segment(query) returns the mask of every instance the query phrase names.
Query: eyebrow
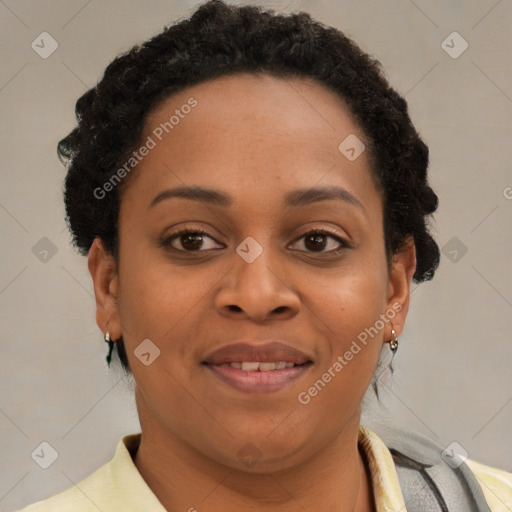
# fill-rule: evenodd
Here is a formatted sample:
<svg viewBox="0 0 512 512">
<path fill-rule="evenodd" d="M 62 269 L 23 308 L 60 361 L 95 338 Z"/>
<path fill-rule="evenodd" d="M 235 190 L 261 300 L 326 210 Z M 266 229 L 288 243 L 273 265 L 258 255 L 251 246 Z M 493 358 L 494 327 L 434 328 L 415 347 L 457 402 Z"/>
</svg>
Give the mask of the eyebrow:
<svg viewBox="0 0 512 512">
<path fill-rule="evenodd" d="M 362 204 L 356 197 L 347 190 L 341 187 L 335 186 L 328 186 L 324 187 L 308 188 L 299 189 L 289 192 L 285 197 L 285 204 L 292 207 L 298 207 L 318 202 L 330 200 L 341 200 L 357 207 L 364 212 L 365 212 L 364 206 Z"/>
<path fill-rule="evenodd" d="M 318 202 L 338 199 L 353 205 L 365 212 L 363 205 L 355 196 L 345 189 L 337 186 L 330 186 L 326 187 L 306 188 L 294 190 L 286 194 L 284 202 L 284 206 L 298 207 L 312 204 Z M 161 192 L 152 200 L 148 208 L 149 209 L 162 201 L 173 198 L 179 198 L 192 200 L 223 207 L 228 207 L 232 205 L 234 201 L 231 197 L 222 191 L 199 186 L 191 186 L 181 185 Z"/>
<path fill-rule="evenodd" d="M 157 195 L 151 202 L 148 209 L 153 207 L 160 202 L 167 199 L 176 198 L 180 198 L 198 201 L 218 206 L 227 207 L 233 205 L 233 200 L 226 194 L 220 191 L 199 186 L 187 186 L 183 185 L 173 188 L 164 190 Z"/>
</svg>

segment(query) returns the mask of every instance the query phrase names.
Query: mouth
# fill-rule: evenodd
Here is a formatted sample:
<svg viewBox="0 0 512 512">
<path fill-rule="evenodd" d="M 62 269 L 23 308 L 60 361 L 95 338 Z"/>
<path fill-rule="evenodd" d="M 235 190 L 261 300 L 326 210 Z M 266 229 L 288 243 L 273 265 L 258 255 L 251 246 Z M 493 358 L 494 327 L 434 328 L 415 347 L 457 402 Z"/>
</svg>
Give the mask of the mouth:
<svg viewBox="0 0 512 512">
<path fill-rule="evenodd" d="M 224 347 L 214 352 L 209 356 L 202 363 L 212 374 L 224 384 L 243 392 L 274 392 L 283 389 L 304 375 L 314 363 L 307 355 L 292 347 L 281 343 L 273 342 L 261 345 L 255 345 L 247 343 L 238 343 Z"/>
<path fill-rule="evenodd" d="M 308 363 L 297 364 L 293 362 L 287 361 L 264 362 L 262 361 L 235 361 L 237 362 L 223 363 L 215 366 L 226 367 L 230 367 L 249 372 L 254 371 L 266 372 L 269 371 L 282 370 L 286 368 L 292 368 L 296 366 L 301 366 Z"/>
</svg>

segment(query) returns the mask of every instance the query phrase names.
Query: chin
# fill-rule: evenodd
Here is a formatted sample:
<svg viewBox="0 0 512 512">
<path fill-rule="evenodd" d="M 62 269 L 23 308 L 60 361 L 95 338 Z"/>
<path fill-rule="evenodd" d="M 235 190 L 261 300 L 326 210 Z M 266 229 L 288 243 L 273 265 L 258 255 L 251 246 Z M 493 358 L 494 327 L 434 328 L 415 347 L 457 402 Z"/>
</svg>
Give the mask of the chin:
<svg viewBox="0 0 512 512">
<path fill-rule="evenodd" d="M 285 470 L 295 466 L 313 454 L 318 448 L 311 447 L 311 454 L 307 453 L 308 442 L 305 436 L 298 436 L 297 431 L 289 431 L 277 433 L 270 430 L 254 427 L 250 430 L 255 434 L 247 432 L 243 434 L 239 433 L 228 443 L 224 443 L 219 446 L 214 457 L 217 461 L 234 469 L 254 473 L 264 473 Z M 312 439 L 317 438 L 312 431 L 311 435 Z"/>
</svg>

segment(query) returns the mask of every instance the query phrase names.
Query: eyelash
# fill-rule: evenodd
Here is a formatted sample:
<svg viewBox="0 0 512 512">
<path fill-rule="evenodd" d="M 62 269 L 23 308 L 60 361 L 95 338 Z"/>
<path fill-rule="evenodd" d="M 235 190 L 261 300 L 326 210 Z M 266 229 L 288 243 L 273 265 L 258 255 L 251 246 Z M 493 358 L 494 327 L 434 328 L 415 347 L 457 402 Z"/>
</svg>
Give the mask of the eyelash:
<svg viewBox="0 0 512 512">
<path fill-rule="evenodd" d="M 306 232 L 294 240 L 294 243 L 306 236 L 310 234 L 318 234 L 330 236 L 330 237 L 335 239 L 341 246 L 337 249 L 325 252 L 321 251 L 317 252 L 313 251 L 299 251 L 315 254 L 323 254 L 336 255 L 351 247 L 345 240 L 341 238 L 334 232 L 326 228 L 321 229 L 313 229 Z M 205 235 L 214 240 L 216 240 L 205 231 L 199 229 L 187 228 L 171 235 L 160 242 L 160 246 L 164 248 L 187 253 L 194 253 L 207 252 L 211 250 L 216 250 L 216 249 L 189 251 L 181 249 L 177 249 L 171 246 L 171 242 L 175 239 L 179 239 L 182 235 L 191 234 Z"/>
</svg>

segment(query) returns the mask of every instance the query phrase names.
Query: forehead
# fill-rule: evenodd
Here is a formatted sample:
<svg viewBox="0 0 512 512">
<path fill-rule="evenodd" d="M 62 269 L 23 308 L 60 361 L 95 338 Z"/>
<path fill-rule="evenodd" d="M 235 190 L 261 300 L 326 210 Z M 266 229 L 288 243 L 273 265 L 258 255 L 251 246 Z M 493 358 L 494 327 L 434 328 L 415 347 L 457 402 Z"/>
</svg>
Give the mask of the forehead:
<svg viewBox="0 0 512 512">
<path fill-rule="evenodd" d="M 221 131 L 236 127 L 238 138 L 249 135 L 258 136 L 276 136 L 316 141 L 330 139 L 336 140 L 341 136 L 356 132 L 363 135 L 350 110 L 340 96 L 323 84 L 310 78 L 296 77 L 278 77 L 263 73 L 250 73 L 244 72 L 220 77 L 197 84 L 175 94 L 160 103 L 146 118 L 144 133 L 149 134 L 160 125 L 169 121 L 173 114 L 179 114 L 181 109 L 189 112 L 172 122 L 173 126 L 169 133 L 175 138 L 186 135 L 193 135 L 187 129 L 187 124 L 181 122 L 188 116 L 202 124 L 203 131 L 218 136 Z M 192 97 L 197 103 L 193 110 L 185 107 Z M 200 133 L 203 139 L 207 133 Z M 226 135 L 232 138 L 233 132 Z"/>
<path fill-rule="evenodd" d="M 338 147 L 348 137 L 355 137 L 363 143 L 365 136 L 348 107 L 336 93 L 312 79 L 275 77 L 265 74 L 236 73 L 188 87 L 164 100 L 147 116 L 141 142 L 152 140 L 152 148 L 137 166 L 134 178 L 139 194 L 153 196 L 167 186 L 189 184 L 232 189 L 238 192 L 240 200 L 249 201 L 257 190 L 269 196 L 275 191 L 293 188 L 305 188 L 317 185 L 343 185 L 355 195 L 364 195 L 364 190 L 372 187 L 368 158 L 364 152 L 354 161 L 347 160 Z"/>
</svg>

